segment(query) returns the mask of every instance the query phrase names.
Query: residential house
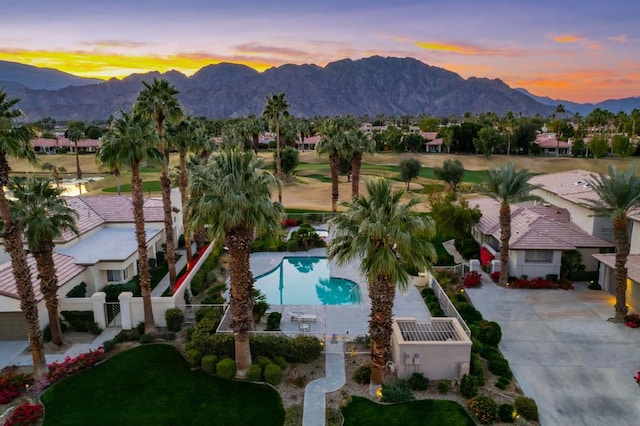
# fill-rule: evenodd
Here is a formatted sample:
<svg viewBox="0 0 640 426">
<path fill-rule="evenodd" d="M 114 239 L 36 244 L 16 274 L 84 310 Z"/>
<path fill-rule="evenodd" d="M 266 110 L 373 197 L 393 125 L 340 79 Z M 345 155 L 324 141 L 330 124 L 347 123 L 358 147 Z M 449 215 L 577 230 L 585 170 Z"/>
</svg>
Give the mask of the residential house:
<svg viewBox="0 0 640 426">
<path fill-rule="evenodd" d="M 557 151 L 557 154 L 563 156 L 571 156 L 571 143 L 563 141 L 558 141 L 557 137 L 555 133 L 542 133 L 537 135 L 536 139 L 533 143 L 537 144 L 540 148 L 542 153 L 548 155 L 555 155 Z"/>
<path fill-rule="evenodd" d="M 79 236 L 67 230 L 56 242 L 54 260 L 58 278 L 58 297 L 63 298 L 74 287 L 82 282 L 86 283 L 88 296 L 103 289 L 106 284 L 125 283 L 138 274 L 137 265 L 138 258 L 131 198 L 127 196 L 86 196 L 68 198 L 67 203 L 79 214 L 76 220 Z M 24 318 L 20 309 L 20 301 L 12 271 L 9 256 L 5 252 L 0 258 L 0 340 L 17 340 L 25 337 Z M 149 258 L 156 258 L 158 252 L 162 252 L 165 241 L 163 205 L 161 199 L 146 198 L 143 205 L 148 254 Z M 39 281 L 33 257 L 28 254 L 28 261 L 39 311 L 39 317 L 42 328 L 49 323 L 43 297 L 39 289 Z M 172 193 L 174 235 L 179 236 L 183 231 L 180 197 L 178 190 L 174 189 Z"/>
<path fill-rule="evenodd" d="M 568 171 L 537 176 L 531 179 L 530 183 L 538 185 L 537 189 L 531 192 L 549 204 L 567 209 L 570 213 L 573 222 L 585 231 L 603 240 L 613 242 L 612 224 L 609 217 L 596 216 L 589 202 L 600 199 L 589 182 L 594 180 L 593 173 L 585 170 L 572 170 Z M 627 294 L 627 302 L 636 311 L 640 310 L 640 211 L 636 210 L 630 214 L 628 226 L 630 238 L 630 254 L 626 265 L 628 269 Z M 615 294 L 614 272 L 615 268 L 615 254 L 611 253 L 593 254 L 593 258 L 599 262 L 599 282 L 606 291 Z"/>
<path fill-rule="evenodd" d="M 560 275 L 561 265 L 563 253 L 574 250 L 580 252 L 587 269 L 596 269 L 597 263 L 591 255 L 612 250 L 613 244 L 590 235 L 571 222 L 571 217 L 568 210 L 551 206 L 538 206 L 526 207 L 511 205 L 511 238 L 509 244 L 509 261 L 507 266 L 510 276 L 544 277 L 550 274 Z M 468 201 L 471 208 L 478 207 L 482 213 L 481 221 L 474 227 L 472 234 L 476 240 L 499 258 L 500 240 L 499 202 L 491 198 L 481 198 Z"/>
</svg>

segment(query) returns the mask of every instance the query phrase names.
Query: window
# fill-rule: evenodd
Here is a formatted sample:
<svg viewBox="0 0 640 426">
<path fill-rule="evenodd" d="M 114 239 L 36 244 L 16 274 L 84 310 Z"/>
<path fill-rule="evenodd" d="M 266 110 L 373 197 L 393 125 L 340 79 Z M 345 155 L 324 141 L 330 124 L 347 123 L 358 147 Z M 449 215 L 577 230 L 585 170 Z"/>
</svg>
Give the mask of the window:
<svg viewBox="0 0 640 426">
<path fill-rule="evenodd" d="M 125 280 L 129 277 L 128 276 L 126 269 L 124 270 L 107 270 L 107 281 L 110 282 L 120 282 Z"/>
<path fill-rule="evenodd" d="M 525 263 L 551 263 L 553 256 L 553 252 L 550 250 L 527 250 L 525 253 Z"/>
</svg>

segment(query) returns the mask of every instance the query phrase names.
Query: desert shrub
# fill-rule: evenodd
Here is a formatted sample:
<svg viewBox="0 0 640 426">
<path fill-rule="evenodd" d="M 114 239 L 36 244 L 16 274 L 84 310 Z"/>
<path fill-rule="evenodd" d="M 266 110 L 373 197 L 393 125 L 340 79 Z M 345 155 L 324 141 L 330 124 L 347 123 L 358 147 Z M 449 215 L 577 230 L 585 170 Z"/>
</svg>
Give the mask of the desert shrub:
<svg viewBox="0 0 640 426">
<path fill-rule="evenodd" d="M 514 403 L 514 407 L 517 413 L 527 420 L 534 421 L 538 421 L 539 419 L 538 408 L 536 402 L 532 398 L 524 397 L 517 397 Z"/>
<path fill-rule="evenodd" d="M 482 320 L 476 324 L 478 332 L 476 336 L 479 341 L 486 344 L 493 346 L 497 346 L 501 340 L 502 334 L 501 329 L 499 324 L 493 321 Z"/>
<path fill-rule="evenodd" d="M 471 355 L 471 360 L 470 371 L 471 375 L 475 377 L 478 385 L 483 386 L 486 381 L 484 369 L 482 365 L 481 360 L 479 355 L 475 353 Z"/>
<path fill-rule="evenodd" d="M 371 373 L 371 365 L 367 364 L 359 367 L 354 371 L 352 378 L 357 383 L 362 384 L 366 384 L 370 383 Z"/>
<path fill-rule="evenodd" d="M 142 334 L 139 339 L 139 343 L 144 344 L 146 344 L 153 343 L 155 339 L 153 335 L 151 334 Z"/>
<path fill-rule="evenodd" d="M 269 308 L 269 305 L 266 301 L 266 296 L 261 290 L 253 288 L 253 295 L 254 299 L 253 312 L 254 322 L 259 323 L 261 319 Z"/>
<path fill-rule="evenodd" d="M 298 426 L 302 424 L 303 412 L 303 406 L 300 404 L 297 404 L 290 406 L 286 409 L 284 426 Z"/>
<path fill-rule="evenodd" d="M 168 341 L 174 340 L 176 336 L 176 333 L 171 331 L 167 331 L 167 332 L 160 333 L 157 337 L 158 337 L 161 339 Z"/>
<path fill-rule="evenodd" d="M 176 332 L 180 331 L 181 328 L 184 321 L 184 314 L 180 309 L 174 308 L 172 309 L 168 309 L 165 313 L 165 318 L 168 330 Z"/>
<path fill-rule="evenodd" d="M 229 358 L 225 358 L 218 362 L 216 366 L 216 370 L 219 377 L 227 380 L 231 380 L 234 376 L 236 372 L 236 365 L 235 361 Z"/>
<path fill-rule="evenodd" d="M 266 382 L 275 386 L 279 384 L 282 380 L 283 375 L 282 370 L 278 365 L 272 363 L 267 365 L 264 369 L 264 377 Z"/>
<path fill-rule="evenodd" d="M 106 353 L 107 353 L 114 349 L 116 342 L 112 339 L 104 341 L 102 345 L 105 352 Z"/>
<path fill-rule="evenodd" d="M 506 390 L 507 386 L 507 385 L 502 382 L 498 381 L 493 385 L 497 388 L 502 390 Z"/>
<path fill-rule="evenodd" d="M 484 395 L 480 395 L 467 400 L 468 407 L 480 423 L 485 424 L 495 423 L 498 418 L 498 404 L 492 399 Z"/>
<path fill-rule="evenodd" d="M 403 402 L 410 401 L 415 399 L 407 382 L 403 380 L 399 380 L 386 384 L 382 384 L 382 396 L 381 401 L 390 403 L 399 402 Z"/>
<path fill-rule="evenodd" d="M 470 304 L 465 302 L 466 303 L 459 303 L 456 308 L 467 324 L 471 324 L 482 320 L 483 318 L 481 313 L 474 307 Z"/>
<path fill-rule="evenodd" d="M 502 376 L 510 378 L 513 376 L 509 368 L 508 361 L 501 356 L 499 357 L 493 357 L 489 359 L 488 368 L 490 372 L 498 376 Z"/>
<path fill-rule="evenodd" d="M 445 380 L 440 380 L 437 385 L 438 392 L 442 394 L 445 394 L 451 391 L 451 386 L 449 382 Z"/>
<path fill-rule="evenodd" d="M 61 314 L 73 330 L 79 332 L 92 331 L 93 326 L 91 325 L 95 323 L 92 311 L 62 311 Z"/>
<path fill-rule="evenodd" d="M 142 322 L 139 322 L 136 327 L 137 332 L 141 335 L 142 334 L 144 334 L 145 330 L 145 324 L 142 320 Z"/>
<path fill-rule="evenodd" d="M 514 409 L 512 405 L 510 404 L 501 404 L 498 408 L 498 417 L 500 422 L 507 423 L 512 423 L 514 422 L 513 413 Z"/>
<path fill-rule="evenodd" d="M 468 303 L 468 301 L 465 295 L 461 293 L 457 293 L 454 295 L 453 302 L 456 303 Z"/>
<path fill-rule="evenodd" d="M 256 363 L 261 366 L 260 367 L 264 369 L 266 366 L 272 363 L 271 359 L 270 359 L 267 357 L 259 355 L 258 357 L 257 355 Z"/>
<path fill-rule="evenodd" d="M 298 241 L 293 239 L 291 239 L 286 242 L 286 251 L 291 252 L 296 252 L 300 249 L 298 243 Z"/>
<path fill-rule="evenodd" d="M 248 369 L 246 378 L 248 381 L 257 382 L 261 381 L 262 377 L 262 374 L 263 370 L 261 366 L 257 364 L 252 364 Z"/>
<path fill-rule="evenodd" d="M 72 288 L 66 295 L 67 298 L 82 298 L 86 297 L 87 291 L 87 285 L 84 281 Z"/>
<path fill-rule="evenodd" d="M 460 393 L 466 398 L 470 398 L 476 396 L 478 392 L 478 384 L 476 378 L 472 376 L 466 374 L 462 376 L 460 384 Z"/>
<path fill-rule="evenodd" d="M 419 372 L 414 372 L 408 380 L 409 387 L 415 391 L 424 391 L 428 389 L 429 385 L 429 378 L 424 377 L 423 373 Z"/>
<path fill-rule="evenodd" d="M 266 330 L 269 331 L 279 331 L 280 329 L 280 325 L 282 314 L 279 312 L 271 312 L 268 317 L 267 320 L 267 326 Z"/>
<path fill-rule="evenodd" d="M 507 385 L 509 385 L 511 381 L 511 378 L 502 376 L 498 378 L 498 383 L 500 383 L 506 386 Z"/>
<path fill-rule="evenodd" d="M 288 364 L 286 360 L 282 356 L 278 355 L 273 358 L 273 363 L 274 363 L 279 366 L 284 370 L 288 367 Z"/>
<path fill-rule="evenodd" d="M 205 306 L 197 309 L 195 315 L 196 324 L 198 323 L 204 318 L 209 318 L 213 319 L 218 324 L 221 319 L 222 315 L 222 309 L 219 307 Z M 217 324 L 216 327 L 217 329 Z"/>
<path fill-rule="evenodd" d="M 218 358 L 214 355 L 206 355 L 202 357 L 201 362 L 201 366 L 202 370 L 210 374 L 215 374 L 216 372 L 216 365 L 218 361 Z"/>
<path fill-rule="evenodd" d="M 190 349 L 186 354 L 187 360 L 192 367 L 194 367 L 200 365 L 201 363 L 202 356 L 200 351 L 196 349 Z"/>
</svg>

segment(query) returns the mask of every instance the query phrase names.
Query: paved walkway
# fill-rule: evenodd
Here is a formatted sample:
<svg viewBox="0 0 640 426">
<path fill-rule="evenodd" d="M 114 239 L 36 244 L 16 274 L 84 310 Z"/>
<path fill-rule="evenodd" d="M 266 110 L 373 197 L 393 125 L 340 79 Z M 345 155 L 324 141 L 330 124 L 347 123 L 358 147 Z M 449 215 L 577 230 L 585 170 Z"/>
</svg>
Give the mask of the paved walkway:
<svg viewBox="0 0 640 426">
<path fill-rule="evenodd" d="M 152 297 L 161 297 L 165 290 L 170 287 L 170 279 L 168 273 L 152 291 L 151 294 Z M 178 274 L 185 266 L 187 262 L 186 251 L 182 249 L 176 249 L 175 252 L 181 256 L 178 260 L 175 265 L 176 274 Z M 194 242 L 192 253 L 196 253 L 195 248 L 195 244 Z"/>
<path fill-rule="evenodd" d="M 324 426 L 326 415 L 326 394 L 340 389 L 345 383 L 345 373 L 344 350 L 343 342 L 334 339 L 325 341 L 325 377 L 312 381 L 306 386 L 305 391 L 303 413 L 303 426 Z"/>
<path fill-rule="evenodd" d="M 528 290 L 503 288 L 494 284 L 487 275 L 483 273 L 483 287 L 468 289 L 467 293 L 475 306 L 487 320 L 496 321 L 501 325 L 503 337 L 499 346 L 524 393 L 537 401 L 542 425 L 586 425 L 591 426 L 640 425 L 640 389 L 633 378 L 640 367 L 640 331 L 607 321 L 613 314 L 614 297 L 606 292 L 588 290 L 586 283 L 576 284 L 576 290 Z"/>
<path fill-rule="evenodd" d="M 455 247 L 455 240 L 453 239 L 442 243 L 443 246 L 447 252 L 453 256 L 455 264 L 467 264 L 467 262 L 460 254 Z"/>
</svg>

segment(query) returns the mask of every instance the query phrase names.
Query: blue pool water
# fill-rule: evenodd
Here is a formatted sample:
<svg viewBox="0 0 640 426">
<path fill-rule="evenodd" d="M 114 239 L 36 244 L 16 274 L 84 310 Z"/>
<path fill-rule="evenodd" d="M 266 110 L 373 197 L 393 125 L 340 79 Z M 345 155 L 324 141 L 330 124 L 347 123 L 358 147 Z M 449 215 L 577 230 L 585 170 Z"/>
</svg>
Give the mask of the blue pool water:
<svg viewBox="0 0 640 426">
<path fill-rule="evenodd" d="M 331 278 L 327 259 L 319 257 L 289 257 L 283 259 L 280 265 L 270 272 L 257 278 L 254 287 L 261 290 L 266 296 L 268 303 L 273 304 L 298 305 L 339 305 L 360 304 L 360 297 L 358 285 L 352 281 L 336 278 Z"/>
</svg>

